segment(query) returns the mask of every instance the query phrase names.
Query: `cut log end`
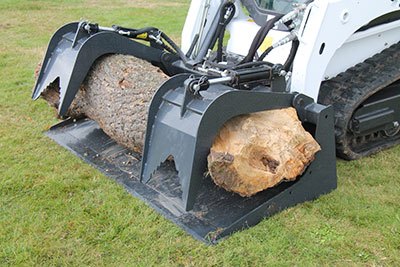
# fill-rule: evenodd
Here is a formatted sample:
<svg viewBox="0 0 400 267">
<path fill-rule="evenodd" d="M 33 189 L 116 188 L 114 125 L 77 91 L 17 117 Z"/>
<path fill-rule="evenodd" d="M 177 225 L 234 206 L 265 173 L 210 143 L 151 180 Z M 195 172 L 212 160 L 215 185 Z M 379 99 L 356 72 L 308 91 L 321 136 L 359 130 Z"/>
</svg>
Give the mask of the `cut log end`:
<svg viewBox="0 0 400 267">
<path fill-rule="evenodd" d="M 275 186 L 283 181 L 294 181 L 314 159 L 316 153 L 320 150 L 320 146 L 308 132 L 304 130 L 294 108 L 285 109 L 266 111 L 237 117 L 230 120 L 223 126 L 215 140 L 208 157 L 208 166 L 210 175 L 216 184 L 229 191 L 248 197 L 266 189 Z"/>
</svg>

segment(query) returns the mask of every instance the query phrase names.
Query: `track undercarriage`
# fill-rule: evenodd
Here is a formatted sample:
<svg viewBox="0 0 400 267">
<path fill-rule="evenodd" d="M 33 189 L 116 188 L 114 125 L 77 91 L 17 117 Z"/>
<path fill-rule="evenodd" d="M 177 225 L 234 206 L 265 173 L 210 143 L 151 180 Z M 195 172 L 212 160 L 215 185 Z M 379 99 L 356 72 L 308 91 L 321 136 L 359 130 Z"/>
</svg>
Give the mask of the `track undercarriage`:
<svg viewBox="0 0 400 267">
<path fill-rule="evenodd" d="M 337 152 L 340 157 L 350 160 L 356 159 L 373 154 L 382 150 L 396 145 L 400 143 L 400 108 L 399 104 L 400 98 L 400 44 L 396 44 L 389 48 L 361 63 L 332 79 L 322 83 L 319 99 L 319 103 L 326 105 L 333 105 L 335 113 L 335 124 L 336 146 Z"/>
</svg>

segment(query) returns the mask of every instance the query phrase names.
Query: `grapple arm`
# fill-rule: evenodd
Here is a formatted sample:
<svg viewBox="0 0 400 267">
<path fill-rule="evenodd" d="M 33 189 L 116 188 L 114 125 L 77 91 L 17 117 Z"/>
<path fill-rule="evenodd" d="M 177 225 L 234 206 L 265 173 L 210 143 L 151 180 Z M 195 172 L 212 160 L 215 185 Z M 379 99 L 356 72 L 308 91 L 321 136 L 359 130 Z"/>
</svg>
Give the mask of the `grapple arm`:
<svg viewBox="0 0 400 267">
<path fill-rule="evenodd" d="M 60 87 L 60 101 L 58 110 L 60 116 L 64 116 L 67 112 L 79 88 L 96 59 L 104 55 L 111 54 L 122 54 L 131 55 L 149 61 L 163 69 L 168 74 L 173 74 L 179 71 L 171 64 L 178 57 L 161 49 L 142 44 L 112 31 L 99 31 L 93 32 L 87 31 L 82 27 L 82 23 L 75 22 L 66 25 L 62 27 L 55 33 L 50 42 L 35 86 L 33 92 L 32 98 L 37 99 L 46 88 L 50 84 L 58 78 Z"/>
</svg>

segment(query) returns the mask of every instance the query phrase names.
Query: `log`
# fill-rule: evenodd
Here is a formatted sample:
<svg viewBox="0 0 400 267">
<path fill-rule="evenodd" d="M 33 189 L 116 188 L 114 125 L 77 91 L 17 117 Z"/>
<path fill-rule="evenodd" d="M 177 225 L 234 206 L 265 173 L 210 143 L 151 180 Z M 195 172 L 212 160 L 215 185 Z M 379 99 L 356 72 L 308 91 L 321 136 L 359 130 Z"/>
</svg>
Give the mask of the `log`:
<svg viewBox="0 0 400 267">
<path fill-rule="evenodd" d="M 258 192 L 274 186 L 283 181 L 288 181 L 296 179 L 314 158 L 315 154 L 320 148 L 310 134 L 303 129 L 294 108 L 267 111 L 236 117 L 225 123 L 215 140 L 208 157 L 208 165 L 210 176 L 217 185 L 243 196 L 251 196 Z M 68 117 L 75 118 L 87 117 L 96 121 L 105 133 L 122 145 L 137 152 L 141 152 L 143 148 L 148 108 L 154 93 L 168 77 L 149 63 L 131 56 L 119 55 L 111 55 L 103 57 L 97 61 L 82 85 L 67 114 Z M 59 89 L 56 81 L 42 93 L 42 97 L 52 106 L 57 108 L 59 104 Z"/>
</svg>

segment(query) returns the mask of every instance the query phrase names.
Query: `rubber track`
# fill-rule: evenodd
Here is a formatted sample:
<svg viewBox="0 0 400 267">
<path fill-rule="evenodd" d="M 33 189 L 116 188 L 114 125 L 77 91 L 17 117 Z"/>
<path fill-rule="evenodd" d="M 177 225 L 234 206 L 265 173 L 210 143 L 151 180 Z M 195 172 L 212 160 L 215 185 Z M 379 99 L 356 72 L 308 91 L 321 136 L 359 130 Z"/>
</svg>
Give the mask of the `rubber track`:
<svg viewBox="0 0 400 267">
<path fill-rule="evenodd" d="M 381 136 L 378 141 L 369 142 L 367 147 L 359 151 L 357 148 L 352 147 L 352 141 L 354 144 L 354 137 L 348 128 L 354 112 L 364 101 L 374 94 L 396 81 L 400 79 L 400 43 L 397 43 L 361 63 L 360 63 L 335 77 L 322 83 L 319 96 L 318 102 L 325 105 L 332 105 L 335 111 L 335 130 L 337 155 L 345 159 L 350 160 L 357 159 L 377 152 L 400 143 L 400 136 L 397 135 L 391 138 Z"/>
</svg>

